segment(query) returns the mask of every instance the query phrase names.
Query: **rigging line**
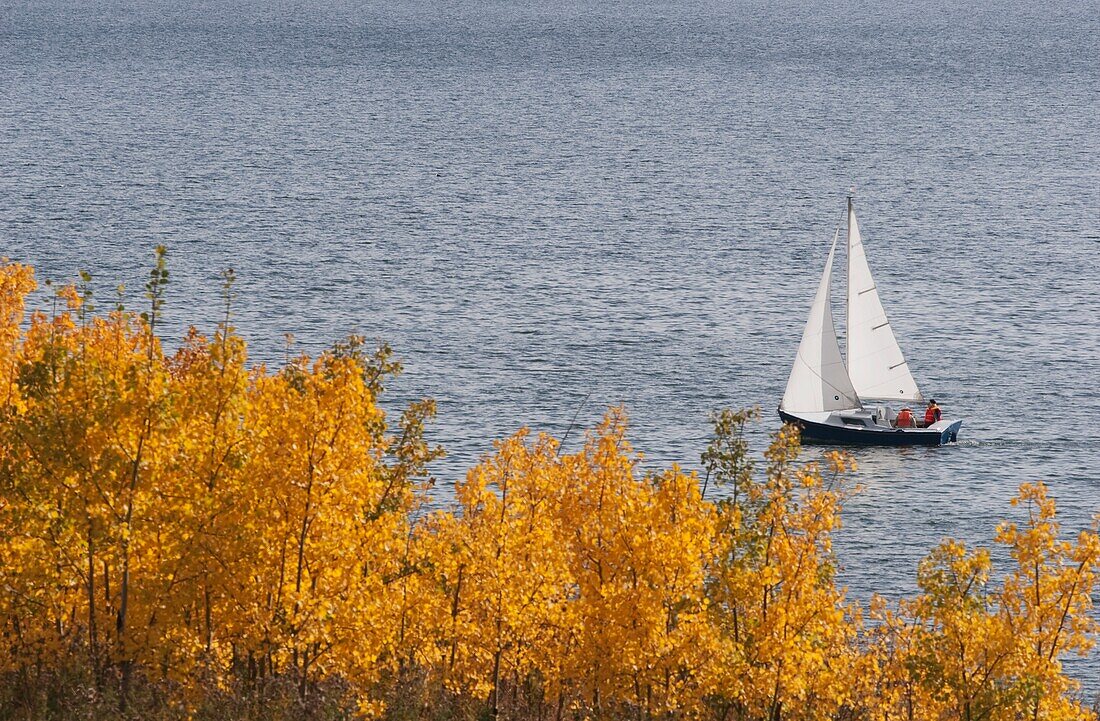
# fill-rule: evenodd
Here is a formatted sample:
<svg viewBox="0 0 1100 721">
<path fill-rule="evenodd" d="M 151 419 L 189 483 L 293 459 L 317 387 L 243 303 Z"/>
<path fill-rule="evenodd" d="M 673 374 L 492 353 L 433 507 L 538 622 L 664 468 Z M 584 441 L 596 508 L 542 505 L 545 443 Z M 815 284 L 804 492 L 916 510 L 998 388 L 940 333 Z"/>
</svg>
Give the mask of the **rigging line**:
<svg viewBox="0 0 1100 721">
<path fill-rule="evenodd" d="M 822 383 L 830 388 L 840 395 L 845 397 L 849 396 L 847 392 L 838 388 L 827 380 L 819 373 L 815 371 L 799 350 L 796 355 L 803 363 L 810 372 L 822 381 Z M 858 401 L 858 393 L 856 393 L 856 398 Z"/>
<path fill-rule="evenodd" d="M 559 451 L 563 448 L 573 428 L 581 410 L 587 402 L 593 391 L 589 391 L 588 393 L 578 406 L 563 438 L 558 447 Z"/>
</svg>

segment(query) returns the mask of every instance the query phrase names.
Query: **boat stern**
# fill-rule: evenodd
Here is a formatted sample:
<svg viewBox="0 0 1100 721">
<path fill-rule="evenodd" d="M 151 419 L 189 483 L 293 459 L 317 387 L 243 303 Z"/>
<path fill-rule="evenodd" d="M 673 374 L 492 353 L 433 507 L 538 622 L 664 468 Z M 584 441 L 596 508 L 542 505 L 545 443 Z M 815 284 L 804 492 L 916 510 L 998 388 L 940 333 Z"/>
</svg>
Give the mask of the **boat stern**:
<svg viewBox="0 0 1100 721">
<path fill-rule="evenodd" d="M 944 419 L 930 426 L 929 429 L 939 431 L 940 433 L 940 445 L 957 442 L 957 436 L 963 422 L 961 419 Z"/>
</svg>

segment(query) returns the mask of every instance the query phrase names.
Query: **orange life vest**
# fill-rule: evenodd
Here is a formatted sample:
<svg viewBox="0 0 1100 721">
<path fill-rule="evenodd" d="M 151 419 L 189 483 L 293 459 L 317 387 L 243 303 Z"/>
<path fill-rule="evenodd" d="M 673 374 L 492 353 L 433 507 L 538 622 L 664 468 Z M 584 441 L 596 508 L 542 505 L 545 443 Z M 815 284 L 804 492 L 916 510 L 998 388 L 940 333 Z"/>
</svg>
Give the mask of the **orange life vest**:
<svg viewBox="0 0 1100 721">
<path fill-rule="evenodd" d="M 929 426 L 940 420 L 941 414 L 940 410 L 938 406 L 929 406 L 926 411 L 925 418 L 925 425 Z"/>
<path fill-rule="evenodd" d="M 897 414 L 896 424 L 898 428 L 906 427 L 912 427 L 913 423 L 913 417 L 911 411 L 907 409 L 904 409 Z"/>
</svg>

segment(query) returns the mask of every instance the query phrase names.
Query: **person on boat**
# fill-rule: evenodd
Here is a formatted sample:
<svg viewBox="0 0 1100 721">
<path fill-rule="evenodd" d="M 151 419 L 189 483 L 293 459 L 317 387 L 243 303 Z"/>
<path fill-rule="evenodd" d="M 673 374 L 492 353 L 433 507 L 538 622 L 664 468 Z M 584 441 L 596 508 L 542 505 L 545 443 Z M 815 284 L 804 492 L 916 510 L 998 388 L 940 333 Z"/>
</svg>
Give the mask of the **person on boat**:
<svg viewBox="0 0 1100 721">
<path fill-rule="evenodd" d="M 903 407 L 896 417 L 896 428 L 910 428 L 915 426 L 915 419 L 910 408 L 908 407 Z"/>
<path fill-rule="evenodd" d="M 941 420 L 942 415 L 941 410 L 934 399 L 930 399 L 925 414 L 925 427 L 928 427 Z"/>
</svg>

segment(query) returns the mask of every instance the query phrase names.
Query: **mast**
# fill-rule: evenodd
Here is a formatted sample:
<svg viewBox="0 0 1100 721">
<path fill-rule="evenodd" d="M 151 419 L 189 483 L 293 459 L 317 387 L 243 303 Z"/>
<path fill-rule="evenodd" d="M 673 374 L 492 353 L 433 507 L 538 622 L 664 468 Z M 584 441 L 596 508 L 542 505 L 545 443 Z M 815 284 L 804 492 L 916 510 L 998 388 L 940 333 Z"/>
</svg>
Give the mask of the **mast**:
<svg viewBox="0 0 1100 721">
<path fill-rule="evenodd" d="M 852 221 L 854 217 L 853 197 L 855 189 L 853 185 L 849 190 L 847 197 L 847 205 L 845 221 L 846 233 L 846 272 L 845 315 L 845 328 L 846 332 L 845 343 L 845 359 L 851 359 L 851 294 L 850 290 L 852 286 Z"/>
</svg>

